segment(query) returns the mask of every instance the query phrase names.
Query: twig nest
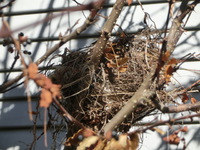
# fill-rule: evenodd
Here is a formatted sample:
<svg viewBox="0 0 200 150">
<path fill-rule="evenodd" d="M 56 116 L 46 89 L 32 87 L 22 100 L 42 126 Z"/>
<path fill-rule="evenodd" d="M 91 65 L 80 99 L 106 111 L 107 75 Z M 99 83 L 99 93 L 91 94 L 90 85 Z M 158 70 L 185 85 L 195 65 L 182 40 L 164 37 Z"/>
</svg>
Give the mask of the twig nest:
<svg viewBox="0 0 200 150">
<path fill-rule="evenodd" d="M 145 31 L 131 37 L 120 37 L 116 40 L 108 43 L 103 55 L 98 70 L 91 70 L 88 61 L 92 48 L 85 50 L 72 52 L 63 57 L 62 65 L 56 69 L 54 73 L 51 77 L 54 82 L 62 85 L 62 89 L 63 99 L 62 103 L 71 114 L 85 125 L 91 128 L 97 128 L 98 130 L 114 116 L 122 107 L 135 93 L 145 79 L 145 76 L 151 69 L 152 64 L 156 62 L 158 58 L 158 54 L 159 46 L 157 43 L 159 39 L 157 35 L 149 36 L 149 31 Z M 133 116 L 126 119 L 126 123 L 121 124 L 125 127 L 130 125 L 133 120 Z M 148 34 L 144 33 L 148 32 Z"/>
</svg>

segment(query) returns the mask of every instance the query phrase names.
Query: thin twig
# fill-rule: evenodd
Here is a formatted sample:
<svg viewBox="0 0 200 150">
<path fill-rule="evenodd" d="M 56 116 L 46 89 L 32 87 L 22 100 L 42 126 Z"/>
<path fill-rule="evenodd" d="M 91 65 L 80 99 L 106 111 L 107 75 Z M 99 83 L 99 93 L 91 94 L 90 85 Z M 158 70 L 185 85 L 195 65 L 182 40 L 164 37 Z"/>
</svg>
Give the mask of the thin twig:
<svg viewBox="0 0 200 150">
<path fill-rule="evenodd" d="M 169 123 L 172 124 L 176 122 L 177 121 L 181 120 L 188 119 L 196 117 L 199 117 L 200 115 L 200 113 L 196 114 L 180 117 L 178 118 L 175 118 L 164 121 L 160 120 L 162 121 L 158 121 L 154 124 L 142 129 L 138 129 L 134 131 L 127 133 L 130 135 L 134 134 L 135 133 L 141 133 L 151 129 L 157 126 L 169 124 Z"/>
</svg>

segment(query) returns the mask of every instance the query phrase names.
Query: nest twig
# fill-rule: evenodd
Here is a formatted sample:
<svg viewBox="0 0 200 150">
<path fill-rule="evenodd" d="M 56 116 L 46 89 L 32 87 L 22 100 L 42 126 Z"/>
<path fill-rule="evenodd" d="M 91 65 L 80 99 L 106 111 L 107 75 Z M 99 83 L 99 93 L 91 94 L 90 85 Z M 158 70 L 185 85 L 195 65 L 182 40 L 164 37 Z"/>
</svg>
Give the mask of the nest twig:
<svg viewBox="0 0 200 150">
<path fill-rule="evenodd" d="M 100 65 L 97 70 L 92 70 L 89 65 L 90 49 L 71 52 L 64 56 L 63 57 L 62 65 L 57 69 L 51 77 L 54 82 L 62 85 L 62 92 L 64 100 L 62 102 L 63 105 L 69 112 L 73 116 L 85 125 L 91 128 L 100 130 L 122 107 L 134 94 L 138 88 L 139 88 L 148 72 L 150 71 L 152 64 L 157 63 L 159 52 L 159 33 L 149 34 L 150 29 L 148 29 L 135 36 L 119 37 L 113 41 L 109 41 L 104 51 L 104 55 L 102 56 Z M 141 118 L 140 114 L 144 112 L 142 104 L 133 114 L 122 123 L 122 128 L 130 127 L 131 123 Z M 152 110 L 151 105 L 147 111 Z"/>
</svg>

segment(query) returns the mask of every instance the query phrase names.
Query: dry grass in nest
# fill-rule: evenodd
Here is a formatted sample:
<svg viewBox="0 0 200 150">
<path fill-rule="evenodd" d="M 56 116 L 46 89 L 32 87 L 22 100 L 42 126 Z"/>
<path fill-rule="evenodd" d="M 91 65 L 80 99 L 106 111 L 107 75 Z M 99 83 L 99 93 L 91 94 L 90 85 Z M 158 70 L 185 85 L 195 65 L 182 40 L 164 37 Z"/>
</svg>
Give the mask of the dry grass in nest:
<svg viewBox="0 0 200 150">
<path fill-rule="evenodd" d="M 145 76 L 150 70 L 153 63 L 157 62 L 158 54 L 158 34 L 149 34 L 149 31 L 145 31 L 131 38 L 127 37 L 120 38 L 114 42 L 110 42 L 106 48 L 99 67 L 95 72 L 90 70 L 90 66 L 88 66 L 89 53 L 90 49 L 82 51 L 75 51 L 70 53 L 63 57 L 62 65 L 57 69 L 51 77 L 54 82 L 62 85 L 62 92 L 64 99 L 62 102 L 63 106 L 67 109 L 69 113 L 86 126 L 100 130 L 102 126 L 110 120 L 135 93 L 145 78 Z M 132 115 L 121 125 L 125 127 L 130 125 L 135 114 Z"/>
</svg>

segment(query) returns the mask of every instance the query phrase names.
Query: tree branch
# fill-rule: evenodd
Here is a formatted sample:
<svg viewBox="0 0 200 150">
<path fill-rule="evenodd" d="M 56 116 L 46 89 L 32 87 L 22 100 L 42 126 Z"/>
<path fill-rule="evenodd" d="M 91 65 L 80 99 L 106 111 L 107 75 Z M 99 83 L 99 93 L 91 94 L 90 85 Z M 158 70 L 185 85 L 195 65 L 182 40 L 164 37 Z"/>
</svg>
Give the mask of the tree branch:
<svg viewBox="0 0 200 150">
<path fill-rule="evenodd" d="M 165 106 L 161 103 L 159 103 L 155 100 L 153 100 L 153 101 L 156 106 L 156 108 L 160 110 L 161 112 L 166 113 L 174 113 L 187 111 L 192 110 L 196 110 L 194 109 L 200 108 L 200 102 L 199 102 L 192 104 L 181 104 L 177 106 Z"/>
<path fill-rule="evenodd" d="M 200 113 L 196 114 L 195 114 L 181 117 L 177 118 L 170 119 L 165 121 L 161 121 L 163 120 L 156 122 L 156 123 L 145 128 L 139 129 L 129 133 L 129 135 L 131 135 L 135 133 L 139 133 L 144 132 L 150 129 L 152 129 L 157 126 L 169 124 L 170 123 L 171 124 L 177 121 L 191 118 L 198 117 L 200 116 Z"/>
<path fill-rule="evenodd" d="M 94 69 L 95 71 L 97 67 L 98 68 L 100 61 L 100 59 L 103 53 L 103 51 L 105 48 L 114 26 L 116 23 L 117 19 L 119 16 L 126 1 L 124 0 L 117 0 L 114 5 L 110 14 L 102 29 L 100 38 L 97 41 L 92 50 L 90 62 L 89 61 L 90 65 L 94 67 Z"/>
<path fill-rule="evenodd" d="M 180 38 L 180 37 L 184 31 L 182 26 L 183 20 L 194 8 L 200 1 L 200 0 L 196 0 L 190 5 L 188 5 L 188 0 L 183 0 L 181 4 L 180 9 L 172 23 L 172 25 L 169 31 L 168 38 L 167 36 L 167 41 L 166 50 L 170 52 L 171 55 L 174 50 L 177 43 Z"/>
</svg>

